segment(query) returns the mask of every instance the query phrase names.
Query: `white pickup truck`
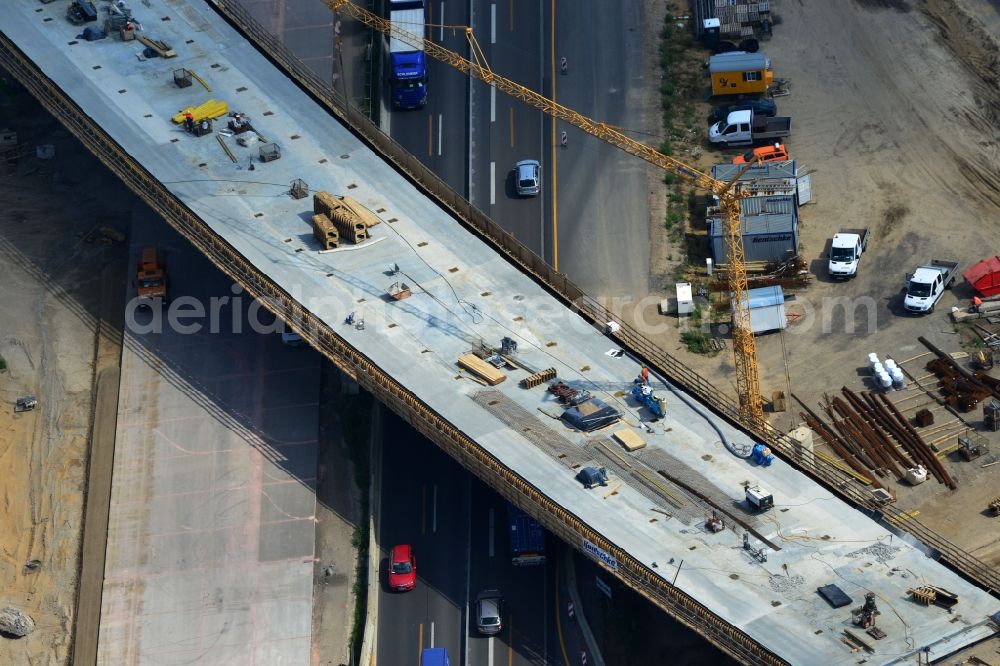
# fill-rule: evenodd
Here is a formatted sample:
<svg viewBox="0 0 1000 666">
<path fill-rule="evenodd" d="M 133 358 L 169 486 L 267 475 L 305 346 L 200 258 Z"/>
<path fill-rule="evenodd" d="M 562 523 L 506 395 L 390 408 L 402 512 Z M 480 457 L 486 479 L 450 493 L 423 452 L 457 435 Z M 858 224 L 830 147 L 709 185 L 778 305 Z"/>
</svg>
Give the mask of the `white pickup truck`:
<svg viewBox="0 0 1000 666">
<path fill-rule="evenodd" d="M 946 289 L 951 287 L 957 274 L 958 262 L 946 260 L 932 259 L 929 263 L 922 265 L 913 272 L 906 274 L 904 305 L 906 311 L 919 314 L 931 313 Z"/>
<path fill-rule="evenodd" d="M 842 228 L 832 237 L 828 265 L 828 274 L 831 279 L 848 279 L 856 276 L 861 256 L 866 249 L 871 231 L 867 228 L 860 229 L 856 228 Z"/>
<path fill-rule="evenodd" d="M 708 142 L 723 148 L 731 146 L 751 145 L 766 142 L 774 143 L 776 139 L 787 137 L 790 133 L 791 123 L 791 117 L 771 117 L 759 116 L 748 110 L 729 112 L 727 119 L 716 123 L 710 126 L 708 134 Z"/>
</svg>

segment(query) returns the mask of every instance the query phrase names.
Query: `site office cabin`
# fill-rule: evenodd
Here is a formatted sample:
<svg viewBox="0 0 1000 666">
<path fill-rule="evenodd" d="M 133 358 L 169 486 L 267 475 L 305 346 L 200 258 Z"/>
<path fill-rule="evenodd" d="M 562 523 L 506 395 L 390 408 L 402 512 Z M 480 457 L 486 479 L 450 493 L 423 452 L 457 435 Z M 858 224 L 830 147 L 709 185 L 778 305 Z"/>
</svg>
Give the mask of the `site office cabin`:
<svg viewBox="0 0 1000 666">
<path fill-rule="evenodd" d="M 712 83 L 712 95 L 719 96 L 750 94 L 764 94 L 773 82 L 773 75 L 770 59 L 763 53 L 729 52 L 709 57 L 709 67 Z"/>
</svg>

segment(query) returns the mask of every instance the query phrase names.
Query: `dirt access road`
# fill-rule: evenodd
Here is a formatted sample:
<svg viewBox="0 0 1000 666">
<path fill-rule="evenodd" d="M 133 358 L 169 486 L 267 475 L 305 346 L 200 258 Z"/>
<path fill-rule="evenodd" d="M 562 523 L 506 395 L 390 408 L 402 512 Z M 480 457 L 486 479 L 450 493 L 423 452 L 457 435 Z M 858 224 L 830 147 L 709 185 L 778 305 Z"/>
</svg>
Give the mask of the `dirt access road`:
<svg viewBox="0 0 1000 666">
<path fill-rule="evenodd" d="M 959 260 L 962 269 L 997 252 L 1000 227 L 1000 7 L 984 0 L 784 0 L 771 6 L 782 19 L 762 49 L 772 59 L 775 77 L 790 79 L 792 95 L 777 99 L 780 114 L 793 116 L 793 133 L 787 144 L 801 171 L 811 172 L 815 202 L 800 209 L 800 251 L 814 277 L 812 285 L 786 304 L 788 313 L 801 315 L 784 334 L 771 333 L 757 337 L 762 393 L 789 389 L 815 409 L 825 393 L 837 393 L 842 385 L 857 390 L 870 388 L 866 364 L 869 351 L 903 360 L 927 351 L 916 339 L 923 335 L 946 351 L 958 351 L 961 341 L 946 315 L 951 306 L 966 304 L 971 294 L 960 281 L 932 315 L 914 318 L 900 313 L 903 275 L 931 257 Z M 920 520 L 992 565 L 1000 564 L 1000 542 L 995 537 L 995 526 L 979 513 L 985 494 L 997 493 L 996 466 L 984 469 L 955 461 L 948 463 L 961 480 L 957 493 L 943 493 L 937 484 L 921 485 L 906 508 L 921 511 Z M 685 352 L 673 319 L 655 314 L 655 297 L 643 312 L 645 321 L 667 329 L 653 338 L 735 398 L 733 360 L 730 348 L 710 358 Z M 825 270 L 826 241 L 840 226 L 872 228 L 873 238 L 856 279 L 842 284 L 828 281 Z M 789 429 L 800 421 L 798 404 L 791 401 L 788 412 L 771 417 L 776 426 Z M 733 155 L 708 148 L 698 162 L 705 169 Z M 922 375 L 923 360 L 906 369 Z M 969 518 L 955 520 L 964 507 Z M 968 415 L 977 424 L 982 414 Z"/>
<path fill-rule="evenodd" d="M 87 459 L 96 368 L 116 365 L 115 345 L 97 344 L 102 297 L 110 280 L 120 294 L 126 256 L 120 246 L 84 242 L 81 237 L 103 224 L 126 232 L 133 198 L 25 92 L 6 86 L 0 94 L 0 127 L 11 127 L 29 147 L 42 143 L 55 145 L 55 159 L 45 161 L 26 156 L 15 164 L 0 164 L 0 352 L 8 367 L 0 373 L 0 561 L 0 606 L 15 606 L 34 618 L 36 631 L 23 639 L 0 638 L 3 663 L 41 665 L 70 663 L 73 637 Z M 34 411 L 15 415 L 12 408 L 17 395 L 36 394 L 39 405 Z"/>
</svg>

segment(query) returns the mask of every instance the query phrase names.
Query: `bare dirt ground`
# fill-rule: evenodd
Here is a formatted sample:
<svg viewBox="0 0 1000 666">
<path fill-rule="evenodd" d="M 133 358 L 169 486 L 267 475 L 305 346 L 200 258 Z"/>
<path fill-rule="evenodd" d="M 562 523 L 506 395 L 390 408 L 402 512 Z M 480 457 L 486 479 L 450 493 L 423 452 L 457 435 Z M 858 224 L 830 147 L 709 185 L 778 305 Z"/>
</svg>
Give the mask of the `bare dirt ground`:
<svg viewBox="0 0 1000 666">
<path fill-rule="evenodd" d="M 785 333 L 757 337 L 762 393 L 768 397 L 774 389 L 793 392 L 815 410 L 826 393 L 838 393 L 841 386 L 870 390 L 865 366 L 868 352 L 903 360 L 928 352 L 916 338 L 922 335 L 947 352 L 959 351 L 968 336 L 951 325 L 946 314 L 953 305 L 966 306 L 972 293 L 960 282 L 931 315 L 919 319 L 900 314 L 903 274 L 932 257 L 959 260 L 962 269 L 996 252 L 1000 217 L 1000 3 L 983 0 L 784 0 L 771 6 L 782 20 L 762 49 L 772 59 L 776 77 L 791 79 L 792 95 L 778 99 L 779 114 L 793 116 L 793 134 L 787 143 L 802 172 L 812 173 L 814 203 L 800 209 L 800 253 L 809 263 L 814 283 L 785 305 L 797 318 Z M 987 468 L 949 456 L 944 464 L 960 486 L 953 492 L 933 481 L 914 488 L 893 486 L 901 508 L 993 567 L 1000 566 L 1000 545 L 995 518 L 984 511 L 986 502 L 1000 493 L 1000 465 Z M 656 301 L 674 295 L 667 289 L 651 295 L 629 320 L 644 324 L 651 337 L 735 398 L 735 380 L 731 348 L 710 357 L 689 353 L 680 341 L 676 320 L 657 314 Z M 874 237 L 856 280 L 833 284 L 825 276 L 826 241 L 840 226 L 871 227 Z M 960 664 L 973 655 L 996 664 L 1000 641 L 994 639 L 953 657 Z M 789 429 L 801 423 L 798 404 L 790 400 L 789 411 L 771 416 L 775 426 Z M 709 149 L 686 157 L 705 169 L 730 157 Z M 915 376 L 922 376 L 926 355 L 903 366 Z M 981 427 L 982 412 L 966 415 L 972 428 Z M 909 405 L 933 403 L 912 390 Z M 930 442 L 943 432 L 954 438 L 956 429 L 943 429 L 925 437 Z M 953 418 L 937 407 L 938 423 Z M 1000 451 L 1000 439 L 991 433 L 993 452 Z M 661 218 L 653 216 L 650 226 L 659 227 Z M 663 271 L 655 262 L 651 274 Z"/>
<path fill-rule="evenodd" d="M 959 351 L 961 338 L 946 317 L 950 306 L 966 304 L 971 293 L 960 283 L 930 316 L 919 318 L 901 315 L 900 294 L 904 273 L 932 257 L 957 259 L 963 268 L 996 252 L 996 236 L 1000 222 L 1000 151 L 996 128 L 1000 111 L 1000 34 L 991 34 L 978 17 L 992 17 L 995 10 L 974 0 L 840 0 L 820 3 L 787 0 L 772 6 L 782 19 L 772 39 L 761 47 L 773 59 L 775 76 L 792 80 L 792 95 L 778 99 L 780 114 L 793 116 L 793 134 L 787 144 L 801 171 L 812 172 L 815 203 L 800 209 L 801 250 L 814 276 L 812 285 L 787 304 L 788 312 L 802 316 L 784 333 L 757 337 L 762 391 L 768 397 L 773 389 L 791 391 L 815 408 L 823 396 L 844 386 L 870 389 L 864 368 L 869 351 L 903 360 L 927 351 L 916 339 L 922 335 L 947 351 Z M 993 565 L 1000 564 L 1000 542 L 995 539 L 995 525 L 980 513 L 986 494 L 997 492 L 996 467 L 982 469 L 974 463 L 949 462 L 949 468 L 961 478 L 959 491 L 941 496 L 941 486 L 925 484 L 900 499 L 920 512 L 921 520 Z M 839 226 L 871 226 L 874 237 L 856 280 L 833 284 L 825 276 L 825 242 Z M 651 336 L 735 397 L 733 363 L 730 349 L 710 358 L 689 353 L 681 346 L 673 320 L 657 315 L 652 297 L 640 316 L 661 328 Z M 786 429 L 799 423 L 798 405 L 792 401 L 788 413 L 774 415 L 774 424 Z M 711 150 L 700 160 L 703 167 L 726 158 Z M 906 368 L 921 376 L 925 356 Z M 968 415 L 974 426 L 981 422 L 981 414 Z M 970 520 L 954 520 L 960 509 Z"/>
<path fill-rule="evenodd" d="M 99 164 L 24 92 L 6 85 L 0 92 L 0 126 L 17 131 L 21 141 L 32 147 L 43 142 L 55 145 L 55 159 L 44 161 L 28 156 L 13 164 L 0 163 L 0 285 L 0 350 L 8 369 L 0 373 L 0 560 L 0 606 L 13 605 L 33 617 L 36 630 L 23 639 L 0 638 L 4 663 L 59 664 L 70 663 L 81 543 L 82 513 L 97 357 L 97 335 L 103 268 L 122 264 L 125 256 L 120 247 L 84 242 L 80 238 L 102 224 L 126 230 L 131 198 L 117 182 L 107 178 Z M 15 415 L 12 408 L 17 395 L 36 394 L 39 405 L 34 411 Z"/>
</svg>

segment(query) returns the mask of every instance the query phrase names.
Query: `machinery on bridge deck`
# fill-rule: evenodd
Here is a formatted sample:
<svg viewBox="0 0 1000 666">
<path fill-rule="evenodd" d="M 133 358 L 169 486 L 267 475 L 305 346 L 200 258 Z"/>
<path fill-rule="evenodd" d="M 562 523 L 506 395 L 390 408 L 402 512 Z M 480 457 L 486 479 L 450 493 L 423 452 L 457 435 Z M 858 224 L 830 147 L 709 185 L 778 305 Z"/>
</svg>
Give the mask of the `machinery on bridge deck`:
<svg viewBox="0 0 1000 666">
<path fill-rule="evenodd" d="M 644 367 L 644 372 L 633 381 L 631 389 L 631 393 L 632 397 L 645 406 L 652 412 L 656 420 L 662 419 L 665 415 L 665 401 L 661 398 L 655 395 L 653 389 L 648 382 L 648 373 Z"/>
</svg>

